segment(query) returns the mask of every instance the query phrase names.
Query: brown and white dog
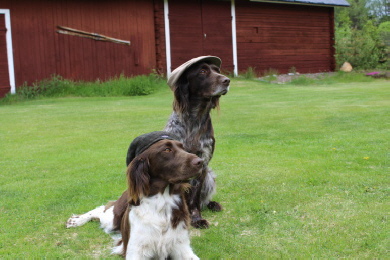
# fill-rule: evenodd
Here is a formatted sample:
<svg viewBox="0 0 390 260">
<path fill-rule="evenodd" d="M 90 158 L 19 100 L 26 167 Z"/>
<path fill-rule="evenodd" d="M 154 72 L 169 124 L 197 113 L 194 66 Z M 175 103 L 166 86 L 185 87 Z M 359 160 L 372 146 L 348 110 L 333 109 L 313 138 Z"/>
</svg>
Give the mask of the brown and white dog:
<svg viewBox="0 0 390 260">
<path fill-rule="evenodd" d="M 128 259 L 199 259 L 193 252 L 190 246 L 189 230 L 190 216 L 185 198 L 185 191 L 190 188 L 189 179 L 194 178 L 200 175 L 203 167 L 203 160 L 194 154 L 185 151 L 182 143 L 176 141 L 177 137 L 170 133 L 160 131 L 139 136 L 132 143 L 128 152 L 134 156 L 127 170 L 128 187 L 126 201 L 120 200 L 101 206 L 82 215 L 73 215 L 66 223 L 67 228 L 81 226 L 93 219 L 99 219 L 102 227 L 108 234 L 120 228 L 122 238 L 113 250 L 113 254 L 122 254 Z M 115 214 L 116 209 L 125 212 L 121 217 Z"/>
</svg>

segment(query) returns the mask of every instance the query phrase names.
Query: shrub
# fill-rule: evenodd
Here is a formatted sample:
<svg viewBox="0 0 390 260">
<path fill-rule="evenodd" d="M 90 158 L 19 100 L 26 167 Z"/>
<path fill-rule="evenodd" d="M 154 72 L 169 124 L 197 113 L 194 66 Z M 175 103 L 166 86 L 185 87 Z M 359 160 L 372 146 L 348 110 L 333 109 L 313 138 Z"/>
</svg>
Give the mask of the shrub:
<svg viewBox="0 0 390 260">
<path fill-rule="evenodd" d="M 390 21 L 388 21 L 380 24 L 378 28 L 379 37 L 380 37 L 385 47 L 385 56 L 383 62 L 387 62 L 386 65 L 387 69 L 390 69 Z"/>
<path fill-rule="evenodd" d="M 264 70 L 262 73 L 262 80 L 266 82 L 271 82 L 277 80 L 277 75 L 279 74 L 278 70 L 271 68 L 267 69 L 269 70 Z"/>
<path fill-rule="evenodd" d="M 160 78 L 155 74 L 151 74 L 149 75 L 142 75 L 130 78 L 122 75 L 104 82 L 99 81 L 91 82 L 74 81 L 65 79 L 58 75 L 53 75 L 52 78 L 33 83 L 31 87 L 25 84 L 17 89 L 17 93 L 14 95 L 9 94 L 1 100 L 2 103 L 15 102 L 13 101 L 33 99 L 40 97 L 54 97 L 77 96 L 85 97 L 104 96 L 126 96 L 147 95 L 153 93 L 159 88 L 165 86 L 165 81 Z"/>
<path fill-rule="evenodd" d="M 241 75 L 242 77 L 246 79 L 252 79 L 257 78 L 257 74 L 255 70 L 257 68 L 250 67 L 242 74 Z"/>
<path fill-rule="evenodd" d="M 381 40 L 378 29 L 370 19 L 363 27 L 362 29 L 352 28 L 348 26 L 340 27 L 336 29 L 336 61 L 339 68 L 345 61 L 350 62 L 355 69 L 369 69 L 381 67 L 380 61 L 383 61 L 386 57 L 385 46 Z"/>
</svg>

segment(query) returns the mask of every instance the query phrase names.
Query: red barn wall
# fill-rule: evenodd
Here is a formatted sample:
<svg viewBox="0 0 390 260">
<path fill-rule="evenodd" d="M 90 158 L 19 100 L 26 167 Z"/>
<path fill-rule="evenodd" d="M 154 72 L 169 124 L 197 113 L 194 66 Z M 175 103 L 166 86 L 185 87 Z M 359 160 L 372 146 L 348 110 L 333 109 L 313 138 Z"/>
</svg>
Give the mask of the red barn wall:
<svg viewBox="0 0 390 260">
<path fill-rule="evenodd" d="M 154 68 L 160 73 L 166 74 L 166 55 L 163 0 L 82 0 L 53 1 L 49 0 L 1 0 L 0 9 L 10 9 L 15 70 L 16 86 L 51 77 L 54 73 L 73 80 L 105 80 L 123 73 L 127 76 L 150 73 Z M 294 66 L 298 72 L 303 73 L 334 70 L 334 38 L 333 7 L 326 7 L 252 2 L 245 0 L 235 0 L 236 14 L 238 69 L 242 71 L 253 66 L 259 73 L 273 68 L 284 74 Z M 191 58 L 202 55 L 216 55 L 223 59 L 223 71 L 234 71 L 233 56 L 230 1 L 183 0 L 168 0 L 172 65 L 172 70 L 182 63 Z M 58 25 L 101 34 L 131 42 L 130 46 L 56 33 Z M 0 17 L 0 58 L 5 55 L 4 17 Z M 4 85 L 9 84 L 5 69 L 0 70 L 0 80 L 5 81 Z"/>
<path fill-rule="evenodd" d="M 231 5 L 230 1 L 182 0 L 168 0 L 169 6 L 169 14 L 172 67 L 171 70 L 173 70 L 183 63 L 192 58 L 204 55 L 214 55 L 222 58 L 222 70 L 233 71 L 232 29 Z"/>
<path fill-rule="evenodd" d="M 236 13 L 238 66 L 240 71 L 245 70 L 249 67 L 255 68 L 257 72 L 268 71 L 270 68 L 275 69 L 280 73 L 286 73 L 294 66 L 297 72 L 304 73 L 327 71 L 333 71 L 335 66 L 334 61 L 334 48 L 333 7 L 305 6 L 301 5 L 281 4 L 276 4 L 242 1 L 236 1 Z"/>
<path fill-rule="evenodd" d="M 86 0 L 82 1 L 76 0 L 61 1 L 41 0 L 1 0 L 0 9 L 10 9 L 15 70 L 16 86 L 20 86 L 25 82 L 30 84 L 38 80 L 51 77 L 54 73 L 67 78 L 77 80 L 94 80 L 98 79 L 105 80 L 123 73 L 127 76 L 150 73 L 156 66 L 154 15 L 153 0 L 120 0 L 102 1 Z M 109 42 L 97 41 L 90 39 L 56 33 L 58 25 L 96 33 L 132 42 L 130 46 Z"/>
</svg>

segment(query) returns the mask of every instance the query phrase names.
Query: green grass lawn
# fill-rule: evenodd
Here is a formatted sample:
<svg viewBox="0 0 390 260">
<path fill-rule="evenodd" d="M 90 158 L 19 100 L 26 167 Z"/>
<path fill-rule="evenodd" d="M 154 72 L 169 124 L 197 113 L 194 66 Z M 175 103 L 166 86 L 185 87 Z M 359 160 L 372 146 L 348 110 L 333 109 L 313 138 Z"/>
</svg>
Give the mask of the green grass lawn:
<svg viewBox="0 0 390 260">
<path fill-rule="evenodd" d="M 233 80 L 230 92 L 222 98 L 220 111 L 212 112 L 217 144 L 211 166 L 217 174 L 218 191 L 215 197 L 225 208 L 220 214 L 206 211 L 202 214 L 212 223 L 209 230 L 192 230 L 192 248 L 201 259 L 332 258 L 388 258 L 389 240 L 388 216 L 389 212 L 389 130 L 390 100 L 389 81 L 379 81 L 354 83 L 337 83 L 326 85 L 272 85 L 255 81 Z M 172 94 L 167 87 L 151 95 L 139 97 L 67 98 L 41 99 L 0 106 L 0 258 L 119 258 L 110 254 L 112 239 L 100 230 L 97 221 L 75 229 L 66 229 L 64 223 L 72 213 L 83 213 L 118 197 L 125 188 L 125 158 L 129 143 L 138 135 L 163 128 L 171 112 Z"/>
</svg>

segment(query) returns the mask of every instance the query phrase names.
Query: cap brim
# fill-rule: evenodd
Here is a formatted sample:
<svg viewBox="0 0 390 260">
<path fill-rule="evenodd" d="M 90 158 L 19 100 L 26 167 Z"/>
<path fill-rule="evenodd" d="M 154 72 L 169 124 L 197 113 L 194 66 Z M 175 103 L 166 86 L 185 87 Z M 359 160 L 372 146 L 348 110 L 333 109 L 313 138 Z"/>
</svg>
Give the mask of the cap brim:
<svg viewBox="0 0 390 260">
<path fill-rule="evenodd" d="M 215 56 L 199 56 L 201 57 L 194 58 L 184 63 L 177 68 L 173 71 L 168 79 L 167 83 L 173 91 L 175 88 L 175 86 L 178 80 L 183 73 L 191 66 L 196 63 L 200 62 L 204 62 L 218 66 L 220 68 L 222 62 L 220 58 Z"/>
</svg>

